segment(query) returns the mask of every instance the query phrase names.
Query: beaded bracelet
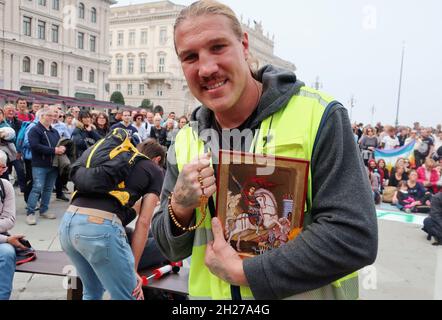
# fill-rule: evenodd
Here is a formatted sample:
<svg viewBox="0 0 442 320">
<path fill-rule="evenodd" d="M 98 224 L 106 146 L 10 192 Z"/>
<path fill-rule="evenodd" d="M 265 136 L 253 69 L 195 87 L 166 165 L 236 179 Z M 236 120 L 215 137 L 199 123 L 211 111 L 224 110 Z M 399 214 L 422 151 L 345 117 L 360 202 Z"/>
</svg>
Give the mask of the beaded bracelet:
<svg viewBox="0 0 442 320">
<path fill-rule="evenodd" d="M 208 199 L 205 195 L 201 196 L 200 201 L 200 210 L 202 213 L 202 217 L 201 219 L 195 226 L 186 228 L 187 227 L 182 226 L 177 220 L 174 213 L 171 202 L 173 194 L 172 192 L 171 194 L 168 198 L 168 212 L 172 220 L 176 226 L 180 229 L 185 232 L 192 232 L 199 228 L 201 226 L 205 219 L 207 214 L 206 210 L 206 206 L 208 202 Z"/>
</svg>

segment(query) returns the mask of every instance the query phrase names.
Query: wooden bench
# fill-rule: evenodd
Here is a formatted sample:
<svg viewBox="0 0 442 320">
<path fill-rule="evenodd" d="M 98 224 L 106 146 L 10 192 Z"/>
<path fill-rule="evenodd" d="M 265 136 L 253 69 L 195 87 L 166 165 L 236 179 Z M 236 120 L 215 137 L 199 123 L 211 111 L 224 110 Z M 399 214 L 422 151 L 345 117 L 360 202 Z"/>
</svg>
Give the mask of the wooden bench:
<svg viewBox="0 0 442 320">
<path fill-rule="evenodd" d="M 80 278 L 74 275 L 67 275 L 67 272 L 72 271 L 72 267 L 73 265 L 68 256 L 62 251 L 36 251 L 37 258 L 35 260 L 16 267 L 16 272 L 56 276 L 64 277 L 68 276 L 67 282 L 68 286 L 67 291 L 67 300 L 82 300 L 82 284 Z M 189 270 L 182 267 L 178 274 L 169 274 L 158 280 L 155 280 L 146 286 L 146 290 L 150 288 L 184 296 L 188 296 L 188 282 Z M 140 276 L 149 276 L 152 274 L 152 270 L 148 270 L 140 272 Z"/>
</svg>

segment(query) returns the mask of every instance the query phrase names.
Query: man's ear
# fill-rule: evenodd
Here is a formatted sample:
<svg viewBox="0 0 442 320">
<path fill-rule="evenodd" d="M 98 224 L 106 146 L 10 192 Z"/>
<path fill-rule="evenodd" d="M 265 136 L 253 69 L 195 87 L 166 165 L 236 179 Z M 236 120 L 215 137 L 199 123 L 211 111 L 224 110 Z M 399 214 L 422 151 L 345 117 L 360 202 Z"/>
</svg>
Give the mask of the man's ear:
<svg viewBox="0 0 442 320">
<path fill-rule="evenodd" d="M 248 33 L 246 32 L 244 32 L 243 37 L 241 42 L 243 47 L 243 52 L 246 59 L 247 61 L 250 57 L 249 50 L 249 44 Z"/>
</svg>

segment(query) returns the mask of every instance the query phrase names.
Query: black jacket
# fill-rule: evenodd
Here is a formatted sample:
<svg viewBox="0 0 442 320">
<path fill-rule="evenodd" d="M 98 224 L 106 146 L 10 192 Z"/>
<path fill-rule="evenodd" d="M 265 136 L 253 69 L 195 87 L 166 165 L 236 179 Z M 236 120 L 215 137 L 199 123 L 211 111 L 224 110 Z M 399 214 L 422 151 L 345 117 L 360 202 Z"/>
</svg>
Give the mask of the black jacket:
<svg viewBox="0 0 442 320">
<path fill-rule="evenodd" d="M 78 159 L 82 154 L 85 151 L 94 144 L 101 139 L 100 135 L 95 131 L 97 130 L 88 131 L 83 128 L 81 124 L 77 124 L 77 128 L 73 131 L 72 138 L 73 141 L 76 147 L 76 155 L 75 159 Z"/>
<path fill-rule="evenodd" d="M 53 160 L 55 156 L 55 149 L 60 139 L 59 133 L 51 127 L 48 131 L 40 122 L 30 130 L 28 134 L 29 143 L 31 148 L 32 154 L 32 167 L 53 167 Z"/>
<path fill-rule="evenodd" d="M 22 121 L 20 120 L 16 117 L 15 116 L 11 122 L 9 119 L 5 118 L 6 122 L 10 125 L 9 126 L 13 128 L 17 136 L 20 129 L 22 125 Z"/>
</svg>

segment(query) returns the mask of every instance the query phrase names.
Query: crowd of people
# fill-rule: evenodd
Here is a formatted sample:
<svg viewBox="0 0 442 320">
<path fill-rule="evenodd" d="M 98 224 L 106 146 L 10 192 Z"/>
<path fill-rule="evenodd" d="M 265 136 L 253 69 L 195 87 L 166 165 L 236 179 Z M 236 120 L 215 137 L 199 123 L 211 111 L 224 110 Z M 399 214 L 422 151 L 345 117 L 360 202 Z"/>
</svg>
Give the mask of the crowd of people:
<svg viewBox="0 0 442 320">
<path fill-rule="evenodd" d="M 14 168 L 15 184 L 23 195 L 26 203 L 27 221 L 29 225 L 37 225 L 36 210 L 40 212 L 40 217 L 55 219 L 55 215 L 49 211 L 49 201 L 53 191 L 56 193 L 56 199 L 62 201 L 70 201 L 66 194 L 71 192 L 67 188 L 69 172 L 69 165 L 73 163 L 90 147 L 103 138 L 112 130 L 116 128 L 126 129 L 132 137 L 133 143 L 137 145 L 152 138 L 164 148 L 166 153 L 179 130 L 188 123 L 187 117 L 183 116 L 177 120 L 174 112 L 170 113 L 165 120 L 161 106 L 157 107 L 158 113 L 154 113 L 150 110 L 143 109 L 137 110 L 115 110 L 109 115 L 103 112 L 82 110 L 77 107 L 73 107 L 64 112 L 62 105 L 43 105 L 36 103 L 29 104 L 25 99 L 20 98 L 14 103 L 8 103 L 0 109 L 0 147 L 7 155 L 8 170 L 1 175 L 3 179 L 9 180 Z"/>
<path fill-rule="evenodd" d="M 376 204 L 380 203 L 384 194 L 384 198 L 390 198 L 389 202 L 408 213 L 415 212 L 428 212 L 431 205 L 431 197 L 442 190 L 442 129 L 440 124 L 435 128 L 422 127 L 417 121 L 412 128 L 402 126 L 396 128 L 392 126 L 383 126 L 379 122 L 375 127 L 353 124 L 354 137 L 360 148 L 362 157 L 368 173 Z M 385 159 L 376 157 L 376 149 L 384 151 L 393 150 L 412 144 L 414 144 L 410 157 L 406 158 L 399 157 L 392 168 L 387 168 Z"/>
</svg>

